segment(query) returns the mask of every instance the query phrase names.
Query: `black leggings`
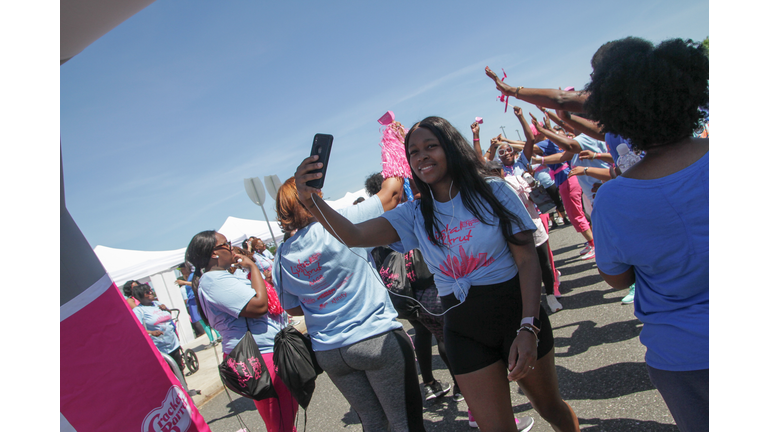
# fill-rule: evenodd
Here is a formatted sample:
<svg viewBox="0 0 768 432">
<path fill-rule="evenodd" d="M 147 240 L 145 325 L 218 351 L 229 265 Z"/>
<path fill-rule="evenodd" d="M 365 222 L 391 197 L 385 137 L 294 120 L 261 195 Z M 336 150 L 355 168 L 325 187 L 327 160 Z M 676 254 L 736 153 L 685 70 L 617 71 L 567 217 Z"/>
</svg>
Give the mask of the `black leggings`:
<svg viewBox="0 0 768 432">
<path fill-rule="evenodd" d="M 549 257 L 549 251 L 548 242 L 545 242 L 536 248 L 537 253 L 542 274 L 542 280 L 544 284 L 545 291 L 547 295 L 554 295 L 554 276 Z"/>
<path fill-rule="evenodd" d="M 415 336 L 413 341 L 415 354 L 418 361 L 418 365 L 421 372 L 423 383 L 430 383 L 435 380 L 432 371 L 432 333 L 419 320 L 413 320 L 408 320 L 413 327 L 415 332 Z M 449 364 L 445 349 L 444 343 L 436 338 L 437 342 L 438 352 L 441 358 L 446 365 L 453 380 L 455 388 L 454 393 L 460 393 L 460 390 Z"/>
<path fill-rule="evenodd" d="M 564 213 L 565 209 L 557 187 L 554 184 L 549 187 L 545 189 L 548 194 L 553 201 L 556 205 L 556 210 L 559 212 Z"/>
<path fill-rule="evenodd" d="M 183 364 L 181 351 L 181 347 L 180 347 L 168 354 L 170 356 L 174 359 L 178 366 L 181 373 L 182 372 L 183 374 Z"/>
</svg>

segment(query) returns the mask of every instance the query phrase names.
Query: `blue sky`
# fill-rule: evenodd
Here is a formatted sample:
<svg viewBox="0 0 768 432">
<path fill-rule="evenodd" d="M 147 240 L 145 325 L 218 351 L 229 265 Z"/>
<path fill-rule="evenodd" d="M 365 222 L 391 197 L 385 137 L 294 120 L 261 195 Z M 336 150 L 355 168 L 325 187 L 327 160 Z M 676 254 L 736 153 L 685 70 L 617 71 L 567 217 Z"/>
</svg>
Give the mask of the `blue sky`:
<svg viewBox="0 0 768 432">
<path fill-rule="evenodd" d="M 299 162 L 308 155 L 314 133 L 331 133 L 335 138 L 324 191 L 327 198 L 336 199 L 363 186 L 365 176 L 380 170 L 379 117 L 390 109 L 406 127 L 429 115 L 442 115 L 470 138 L 469 126 L 476 116 L 484 117 L 481 133 L 482 147 L 505 126 L 508 138 L 516 138 L 519 127 L 510 107 L 506 114 L 493 84 L 482 71 L 486 65 L 499 73 L 504 67 L 510 84 L 528 87 L 583 87 L 589 78 L 591 56 L 602 43 L 627 36 L 639 36 L 655 42 L 674 37 L 702 40 L 709 35 L 709 4 L 705 1 L 617 2 L 613 1 L 529 3 L 521 2 L 259 2 L 157 1 L 92 44 L 60 68 L 60 134 L 67 207 L 91 245 L 144 250 L 165 250 L 185 247 L 196 232 L 220 227 L 228 216 L 262 219 L 262 211 L 248 199 L 243 186 L 243 178 L 277 174 L 282 181 L 291 176 Z M 274 201 L 268 197 L 267 212 L 272 219 Z M 526 112 L 537 110 L 533 106 L 517 101 Z"/>
</svg>

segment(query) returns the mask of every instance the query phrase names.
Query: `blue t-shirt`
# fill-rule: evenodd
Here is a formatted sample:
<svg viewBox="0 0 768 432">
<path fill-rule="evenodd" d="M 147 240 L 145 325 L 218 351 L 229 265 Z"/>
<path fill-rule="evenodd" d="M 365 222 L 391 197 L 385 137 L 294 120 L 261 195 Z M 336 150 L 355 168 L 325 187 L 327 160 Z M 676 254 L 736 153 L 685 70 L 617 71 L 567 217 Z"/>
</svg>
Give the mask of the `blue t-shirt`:
<svg viewBox="0 0 768 432">
<path fill-rule="evenodd" d="M 567 163 L 559 163 L 557 164 L 547 164 L 547 167 L 554 172 L 554 180 L 557 187 L 559 187 L 562 183 L 567 182 L 568 176 L 570 172 L 570 168 Z M 548 156 L 565 152 L 551 141 L 547 139 L 536 144 L 543 152 L 544 156 Z"/>
<path fill-rule="evenodd" d="M 258 318 L 248 318 L 240 317 L 239 314 L 255 295 L 250 280 L 238 277 L 222 270 L 206 272 L 200 279 L 198 291 L 200 304 L 211 326 L 219 332 L 222 338 L 222 350 L 226 355 L 237 345 L 249 328 L 262 354 L 273 352 L 274 337 L 280 330 L 283 318 L 268 313 Z"/>
<path fill-rule="evenodd" d="M 589 150 L 598 153 L 607 153 L 608 151 L 605 142 L 595 139 L 584 134 L 580 134 L 574 138 L 579 144 L 582 150 Z M 579 159 L 579 154 L 575 154 L 571 161 L 571 167 L 578 166 L 600 168 L 610 168 L 610 164 L 599 159 Z M 594 184 L 598 183 L 602 183 L 602 181 L 593 177 L 585 175 L 578 175 L 577 178 L 580 186 L 587 196 L 591 197 L 592 193 L 591 191 Z"/>
<path fill-rule="evenodd" d="M 487 205 L 482 208 L 484 218 L 493 225 L 485 225 L 476 218 L 463 206 L 460 193 L 446 203 L 434 202 L 439 221 L 440 238 L 447 248 L 437 246 L 430 241 L 426 231 L 419 201 L 409 202 L 383 215 L 397 231 L 401 241 L 389 246 L 402 254 L 415 248 L 420 250 L 430 270 L 435 276 L 435 282 L 440 296 L 445 296 L 453 293 L 462 303 L 471 285 L 486 285 L 504 282 L 514 277 L 517 273 L 517 268 L 497 220 Z M 518 216 L 523 222 L 524 227 L 513 226 L 513 233 L 529 230 L 535 231 L 536 227 L 522 202 L 510 185 L 501 178 L 487 178 L 497 199 L 511 212 Z"/>
<path fill-rule="evenodd" d="M 349 248 L 336 239 L 318 223 L 313 223 L 299 230 L 278 248 L 273 279 L 284 309 L 291 309 L 301 305 L 314 351 L 326 351 L 351 345 L 365 339 L 402 327 L 377 270 L 369 265 L 367 249 L 361 248 Z M 375 196 L 356 205 L 338 210 L 340 214 L 353 223 L 359 223 L 379 216 L 384 212 L 379 197 Z"/>
<path fill-rule="evenodd" d="M 164 333 L 159 336 L 154 336 L 150 335 L 150 337 L 160 352 L 168 354 L 180 347 L 180 343 L 172 324 L 172 317 L 170 313 L 162 310 L 158 307 L 159 303 L 155 301 L 151 306 L 145 306 L 138 304 L 133 310 L 134 313 L 146 329 L 150 331 L 160 330 Z"/>
<path fill-rule="evenodd" d="M 653 368 L 675 371 L 707 369 L 709 353 L 709 159 L 708 153 L 692 165 L 676 173 L 655 180 L 642 180 L 619 177 L 606 183 L 599 189 L 592 214 L 597 267 L 608 275 L 618 275 L 634 267 L 636 285 L 634 302 L 635 314 L 644 325 L 640 335 L 641 342 L 647 347 L 646 362 Z"/>
</svg>

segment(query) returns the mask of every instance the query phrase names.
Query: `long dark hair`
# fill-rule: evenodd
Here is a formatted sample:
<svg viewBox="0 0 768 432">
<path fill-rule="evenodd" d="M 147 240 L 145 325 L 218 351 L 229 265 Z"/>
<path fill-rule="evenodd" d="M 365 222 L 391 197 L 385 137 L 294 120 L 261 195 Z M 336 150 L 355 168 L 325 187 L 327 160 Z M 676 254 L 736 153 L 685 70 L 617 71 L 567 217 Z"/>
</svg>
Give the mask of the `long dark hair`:
<svg viewBox="0 0 768 432">
<path fill-rule="evenodd" d="M 481 207 L 487 210 L 486 202 L 490 207 L 491 213 L 499 218 L 499 224 L 505 240 L 518 246 L 525 243 L 515 238 L 512 231 L 513 223 L 525 231 L 522 220 L 516 215 L 503 206 L 494 194 L 491 186 L 485 179 L 493 175 L 485 170 L 483 163 L 463 136 L 446 120 L 440 117 L 430 116 L 413 125 L 404 138 L 406 156 L 411 133 L 418 128 L 425 128 L 431 131 L 437 138 L 445 153 L 447 164 L 447 171 L 461 195 L 462 204 L 482 223 L 490 226 L 492 221 L 482 215 Z M 413 179 L 421 193 L 420 207 L 425 223 L 425 229 L 431 242 L 440 246 L 444 246 L 439 234 L 439 223 L 435 214 L 432 193 L 424 193 L 430 191 L 430 187 L 420 179 L 411 168 Z"/>
<path fill-rule="evenodd" d="M 216 244 L 216 239 L 215 237 L 216 231 L 212 230 L 208 230 L 199 233 L 194 236 L 189 244 L 185 254 L 185 260 L 194 267 L 194 272 L 192 282 L 192 289 L 197 301 L 197 307 L 203 321 L 210 326 L 209 322 L 203 311 L 198 292 L 199 282 L 204 270 L 206 270 Z"/>
</svg>

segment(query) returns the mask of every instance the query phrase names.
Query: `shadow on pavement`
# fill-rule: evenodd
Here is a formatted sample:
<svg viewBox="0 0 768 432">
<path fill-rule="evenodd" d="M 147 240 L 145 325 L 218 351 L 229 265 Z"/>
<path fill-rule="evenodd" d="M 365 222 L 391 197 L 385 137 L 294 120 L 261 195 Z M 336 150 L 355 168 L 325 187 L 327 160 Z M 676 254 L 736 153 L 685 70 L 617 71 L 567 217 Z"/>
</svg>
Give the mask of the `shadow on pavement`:
<svg viewBox="0 0 768 432">
<path fill-rule="evenodd" d="M 635 393 L 651 390 L 656 391 L 648 375 L 645 363 L 626 362 L 613 364 L 595 370 L 579 373 L 573 372 L 561 366 L 556 367 L 562 397 L 566 400 L 578 399 L 583 400 L 598 400 L 611 399 Z"/>
<path fill-rule="evenodd" d="M 225 406 L 229 409 L 229 414 L 209 420 L 206 420 L 209 426 L 217 422 L 230 418 L 234 418 L 238 415 L 245 416 L 250 416 L 258 412 L 257 411 L 253 400 L 235 394 L 231 394 L 233 400 Z M 244 419 L 246 423 L 249 421 Z M 260 416 L 258 420 L 261 420 Z"/>
<path fill-rule="evenodd" d="M 606 298 L 606 294 L 612 294 L 618 291 L 611 288 L 604 290 L 590 290 L 574 293 L 575 289 L 583 288 L 583 285 L 575 286 L 572 280 L 567 283 L 563 282 L 560 286 L 560 293 L 567 297 L 563 299 L 565 302 L 564 307 L 568 309 L 576 309 L 587 308 L 599 305 L 615 303 L 619 303 L 622 298 Z M 545 299 L 542 303 L 546 304 Z"/>
<path fill-rule="evenodd" d="M 553 328 L 554 330 L 577 326 L 576 329 L 570 337 L 554 337 L 556 347 L 568 347 L 567 351 L 563 353 L 555 353 L 555 357 L 568 357 L 580 354 L 586 352 L 590 347 L 619 342 L 631 339 L 639 336 L 642 325 L 638 319 L 613 323 L 600 327 L 596 327 L 596 323 L 592 321 L 583 321 Z"/>
<path fill-rule="evenodd" d="M 579 422 L 582 432 L 623 432 L 627 431 L 652 432 L 678 432 L 679 430 L 676 425 L 664 424 L 651 421 L 643 421 L 631 419 L 609 419 L 605 420 L 596 418 L 586 419 L 579 418 Z"/>
<path fill-rule="evenodd" d="M 344 415 L 341 420 L 347 426 L 353 425 L 356 424 L 361 424 L 359 417 L 354 410 L 350 407 L 350 408 Z"/>
</svg>

